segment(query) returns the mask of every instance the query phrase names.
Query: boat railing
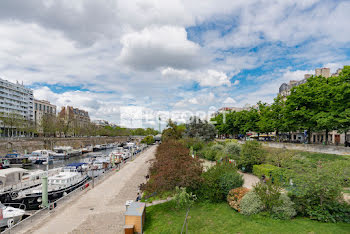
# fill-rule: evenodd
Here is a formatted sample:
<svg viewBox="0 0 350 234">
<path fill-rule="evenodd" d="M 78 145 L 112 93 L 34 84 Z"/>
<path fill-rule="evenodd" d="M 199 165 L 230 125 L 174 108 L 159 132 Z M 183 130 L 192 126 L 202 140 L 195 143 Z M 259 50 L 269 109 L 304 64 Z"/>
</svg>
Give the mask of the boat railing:
<svg viewBox="0 0 350 234">
<path fill-rule="evenodd" d="M 3 193 L 7 192 L 16 191 L 25 188 L 34 186 L 39 185 L 41 184 L 41 180 L 29 180 L 31 181 L 22 182 L 20 183 L 7 186 L 4 186 L 4 187 L 0 189 L 0 192 Z"/>
</svg>

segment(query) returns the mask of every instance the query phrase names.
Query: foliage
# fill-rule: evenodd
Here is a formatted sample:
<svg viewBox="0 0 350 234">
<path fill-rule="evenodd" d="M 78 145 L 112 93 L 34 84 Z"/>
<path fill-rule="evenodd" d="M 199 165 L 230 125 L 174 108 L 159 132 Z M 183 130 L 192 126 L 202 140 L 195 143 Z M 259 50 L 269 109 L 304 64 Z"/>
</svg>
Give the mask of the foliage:
<svg viewBox="0 0 350 234">
<path fill-rule="evenodd" d="M 264 175 L 265 177 L 270 178 L 272 176 L 272 172 L 279 169 L 278 167 L 268 164 L 262 164 L 260 165 L 254 165 L 253 168 L 253 174 L 260 178 Z"/>
<path fill-rule="evenodd" d="M 150 145 L 154 143 L 155 142 L 154 137 L 149 135 L 150 136 L 146 136 L 143 140 L 142 138 L 141 143 L 146 143 L 144 144 Z"/>
<path fill-rule="evenodd" d="M 257 233 L 261 234 L 292 233 L 325 233 L 348 234 L 350 229 L 350 224 L 342 223 L 322 223 L 299 217 L 297 217 L 292 220 L 280 220 L 260 215 L 256 215 L 248 217 L 237 212 L 233 212 L 232 208 L 226 203 L 203 203 L 197 202 L 190 208 L 188 223 L 188 233 Z M 187 210 L 186 208 L 180 209 L 176 209 L 171 201 L 161 204 L 147 207 L 146 212 L 146 219 L 144 229 L 144 233 L 167 233 L 171 234 L 180 233 L 182 228 Z"/>
<path fill-rule="evenodd" d="M 240 212 L 240 203 L 245 194 L 247 194 L 249 191 L 249 189 L 244 187 L 241 187 L 237 188 L 230 190 L 227 196 L 227 199 L 228 203 L 230 206 L 231 207 L 239 212 Z"/>
<path fill-rule="evenodd" d="M 243 181 L 242 176 L 238 174 L 236 169 L 231 164 L 221 163 L 223 164 L 218 164 L 210 168 L 202 174 L 203 181 L 200 187 L 196 192 L 199 198 L 203 200 L 207 200 L 211 202 L 219 202 L 225 200 L 227 195 L 230 190 L 237 187 L 241 187 L 243 185 Z"/>
<path fill-rule="evenodd" d="M 157 135 L 159 132 L 156 130 L 152 128 L 145 128 L 147 129 L 139 128 L 135 128 L 137 129 L 133 129 L 130 131 L 131 135 L 146 136 L 152 135 L 153 136 Z"/>
<path fill-rule="evenodd" d="M 251 131 L 259 133 L 263 133 L 276 132 L 277 140 L 280 132 L 289 132 L 299 130 L 308 130 L 308 142 L 313 131 L 326 131 L 326 136 L 325 143 L 327 143 L 329 130 L 336 130 L 340 132 L 346 132 L 350 131 L 350 92 L 350 66 L 344 66 L 339 76 L 326 78 L 321 76 L 312 76 L 303 84 L 293 87 L 289 96 L 284 100 L 281 96 L 277 96 L 271 105 L 259 102 L 257 108 L 253 108 L 237 112 L 231 111 L 218 114 L 211 120 L 215 122 L 215 126 L 219 134 L 224 135 L 228 134 L 238 137 L 238 134 L 246 135 L 247 132 Z"/>
<path fill-rule="evenodd" d="M 200 154 L 206 159 L 212 161 L 214 161 L 221 158 L 224 147 L 225 146 L 223 146 L 219 144 L 215 144 L 211 146 L 209 145 L 206 146 L 208 147 L 204 147 Z"/>
<path fill-rule="evenodd" d="M 253 166 L 254 165 L 262 164 L 265 158 L 264 151 L 260 143 L 256 141 L 248 141 L 243 144 L 239 160 L 238 159 L 238 164 L 239 168 L 245 168 L 244 171 L 251 172 L 252 172 Z"/>
<path fill-rule="evenodd" d="M 182 188 L 176 187 L 175 194 L 173 198 L 175 202 L 176 206 L 176 208 L 180 208 L 189 207 L 193 205 L 196 199 L 196 196 L 191 193 L 193 192 L 188 193 L 186 190 L 186 188 Z"/>
<path fill-rule="evenodd" d="M 214 139 L 216 135 L 216 130 L 214 126 L 206 121 L 207 120 L 203 121 L 199 118 L 197 117 L 191 117 L 189 121 L 190 122 L 186 124 L 186 129 L 184 135 L 191 138 L 198 138 L 204 141 L 209 141 Z"/>
<path fill-rule="evenodd" d="M 350 204 L 348 204 L 344 202 L 340 202 L 334 201 L 321 206 L 322 205 L 314 206 L 306 208 L 306 211 L 310 218 L 316 220 L 323 222 L 334 222 L 332 223 L 339 222 L 350 223 Z"/>
<path fill-rule="evenodd" d="M 274 217 L 280 219 L 290 219 L 295 216 L 297 214 L 294 208 L 294 204 L 289 197 L 285 194 L 281 194 L 279 198 L 280 204 L 281 205 L 273 206 L 272 209 L 272 217 Z"/>
<path fill-rule="evenodd" d="M 189 189 L 194 189 L 198 187 L 201 181 L 201 176 L 203 169 L 200 162 L 197 158 L 192 158 L 189 154 L 189 150 L 180 142 L 172 140 L 167 141 L 158 146 L 154 161 L 153 161 L 149 170 L 150 178 L 146 185 L 142 185 L 142 189 L 147 191 L 149 193 L 157 192 L 157 193 L 165 191 L 171 191 L 175 190 L 176 186 L 181 187 L 186 187 Z"/>
<path fill-rule="evenodd" d="M 265 211 L 272 212 L 272 209 L 281 205 L 281 200 L 279 199 L 281 195 L 281 187 L 276 184 L 274 184 L 270 181 L 266 183 L 261 182 L 255 185 L 254 184 L 253 190 L 260 199 L 263 205 Z"/>
<path fill-rule="evenodd" d="M 260 198 L 255 192 L 251 191 L 250 191 L 242 198 L 239 207 L 240 205 L 240 212 L 245 215 L 251 215 L 260 213 L 264 208 L 264 206 Z"/>
<path fill-rule="evenodd" d="M 224 150 L 224 155 L 231 159 L 233 159 L 237 161 L 239 158 L 241 150 L 241 145 L 239 143 L 229 142 L 227 143 L 226 144 Z"/>
<path fill-rule="evenodd" d="M 194 151 L 198 152 L 204 148 L 205 146 L 205 144 L 201 139 L 197 138 L 192 138 L 186 137 L 182 139 L 181 138 L 181 142 L 183 142 L 185 144 L 187 148 L 191 148 L 192 147 Z"/>
<path fill-rule="evenodd" d="M 174 122 L 170 119 L 169 119 L 167 124 L 167 128 L 163 130 L 162 135 L 162 141 L 175 140 L 177 140 L 181 139 L 186 129 L 186 126 L 184 125 L 179 125 L 175 122 Z"/>
</svg>

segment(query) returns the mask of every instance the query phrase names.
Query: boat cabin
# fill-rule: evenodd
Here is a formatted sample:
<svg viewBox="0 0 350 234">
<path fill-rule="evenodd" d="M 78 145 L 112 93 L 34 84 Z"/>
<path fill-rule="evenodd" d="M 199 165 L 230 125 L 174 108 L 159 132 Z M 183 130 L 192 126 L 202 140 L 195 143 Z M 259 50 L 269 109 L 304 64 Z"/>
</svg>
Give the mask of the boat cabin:
<svg viewBox="0 0 350 234">
<path fill-rule="evenodd" d="M 8 169 L 4 169 L 0 170 L 0 188 L 2 188 L 20 183 L 22 180 L 23 175 L 27 172 L 27 170 L 20 168 L 6 168 Z"/>
</svg>

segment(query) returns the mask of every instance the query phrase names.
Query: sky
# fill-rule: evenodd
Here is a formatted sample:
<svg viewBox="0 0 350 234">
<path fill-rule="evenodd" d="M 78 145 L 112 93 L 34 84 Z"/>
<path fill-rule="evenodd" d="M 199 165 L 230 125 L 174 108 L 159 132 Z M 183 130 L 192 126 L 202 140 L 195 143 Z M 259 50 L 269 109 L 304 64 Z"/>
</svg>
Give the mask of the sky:
<svg viewBox="0 0 350 234">
<path fill-rule="evenodd" d="M 305 73 L 314 73 L 314 69 L 320 67 L 330 67 L 332 72 L 345 65 L 350 65 L 350 1 L 321 0 L 170 0 L 27 0 L 0 0 L 0 77 L 13 82 L 18 81 L 33 89 L 35 98 L 48 100 L 60 107 L 69 105 L 87 110 L 92 119 L 102 119 L 128 127 L 157 127 L 160 115 L 162 128 L 169 117 L 180 122 L 192 115 L 205 116 L 223 106 L 240 107 L 254 104 L 260 101 L 271 103 L 276 96 L 280 85 L 286 81 L 303 79 Z"/>
</svg>

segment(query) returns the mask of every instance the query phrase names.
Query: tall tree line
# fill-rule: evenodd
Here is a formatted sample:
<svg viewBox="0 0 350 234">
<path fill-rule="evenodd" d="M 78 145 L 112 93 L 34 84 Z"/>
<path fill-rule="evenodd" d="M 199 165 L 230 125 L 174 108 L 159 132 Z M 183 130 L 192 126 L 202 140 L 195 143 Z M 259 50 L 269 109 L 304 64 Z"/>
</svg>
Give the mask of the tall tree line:
<svg viewBox="0 0 350 234">
<path fill-rule="evenodd" d="M 277 96 L 272 104 L 259 102 L 255 108 L 238 112 L 220 113 L 211 119 L 217 123 L 215 125 L 219 134 L 226 134 L 235 135 L 240 134 L 244 135 L 250 131 L 260 133 L 276 132 L 276 136 L 283 132 L 290 132 L 307 130 L 308 134 L 308 141 L 310 142 L 311 133 L 317 131 L 325 131 L 325 143 L 328 143 L 328 133 L 332 130 L 336 130 L 341 133 L 347 133 L 350 129 L 350 66 L 345 66 L 339 76 L 327 78 L 320 76 L 313 76 L 307 80 L 307 82 L 291 89 L 291 93 L 285 100 L 281 96 Z"/>
</svg>

